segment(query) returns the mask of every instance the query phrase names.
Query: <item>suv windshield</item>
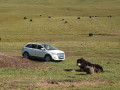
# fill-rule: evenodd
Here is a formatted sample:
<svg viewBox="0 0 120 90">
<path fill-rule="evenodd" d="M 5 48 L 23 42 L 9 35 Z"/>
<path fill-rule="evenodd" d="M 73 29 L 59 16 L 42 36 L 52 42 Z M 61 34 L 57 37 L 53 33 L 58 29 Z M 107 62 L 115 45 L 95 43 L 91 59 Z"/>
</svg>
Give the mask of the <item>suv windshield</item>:
<svg viewBox="0 0 120 90">
<path fill-rule="evenodd" d="M 56 48 L 51 45 L 46 44 L 42 44 L 43 47 L 47 50 L 58 50 Z"/>
</svg>

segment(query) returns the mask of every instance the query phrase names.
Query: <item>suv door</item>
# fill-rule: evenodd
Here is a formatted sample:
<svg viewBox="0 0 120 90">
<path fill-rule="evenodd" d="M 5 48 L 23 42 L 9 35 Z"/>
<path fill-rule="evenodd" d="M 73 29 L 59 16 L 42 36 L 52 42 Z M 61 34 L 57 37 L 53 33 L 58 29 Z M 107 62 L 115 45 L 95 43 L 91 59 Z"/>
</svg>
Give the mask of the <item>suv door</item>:
<svg viewBox="0 0 120 90">
<path fill-rule="evenodd" d="M 32 44 L 29 48 L 29 54 L 32 56 L 37 56 L 36 50 L 37 46 L 36 44 Z"/>
<path fill-rule="evenodd" d="M 37 58 L 38 57 L 42 57 L 42 58 L 46 55 L 46 51 L 40 48 L 44 48 L 40 45 L 38 45 L 36 49 Z"/>
</svg>

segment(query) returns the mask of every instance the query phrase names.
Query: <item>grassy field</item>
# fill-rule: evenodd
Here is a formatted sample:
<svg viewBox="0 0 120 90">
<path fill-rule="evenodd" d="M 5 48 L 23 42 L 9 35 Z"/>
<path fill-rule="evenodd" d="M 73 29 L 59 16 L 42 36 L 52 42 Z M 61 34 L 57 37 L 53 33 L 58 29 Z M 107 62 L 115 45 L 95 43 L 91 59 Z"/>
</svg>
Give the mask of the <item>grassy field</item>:
<svg viewBox="0 0 120 90">
<path fill-rule="evenodd" d="M 21 56 L 21 52 L 23 45 L 29 42 L 33 42 L 48 43 L 53 45 L 59 49 L 65 51 L 66 57 L 65 61 L 61 62 L 42 62 L 48 65 L 46 68 L 40 68 L 42 69 L 36 68 L 31 69 L 17 68 L 0 68 L 0 89 L 35 89 L 39 90 L 40 89 L 50 90 L 55 89 L 73 89 L 94 90 L 92 89 L 99 90 L 119 90 L 120 88 L 120 29 L 120 9 L 119 0 L 0 0 L 0 39 L 1 37 L 0 46 L 0 52 L 8 56 L 12 56 L 16 57 Z M 103 73 L 98 73 L 91 75 L 87 75 L 83 72 L 71 72 L 66 70 L 71 69 L 80 69 L 76 64 L 76 60 L 82 57 L 91 62 L 94 63 L 100 64 L 103 68 L 105 72 Z M 95 34 L 91 37 L 88 36 L 89 32 Z M 55 84 L 51 84 L 53 80 Z M 38 62 L 38 66 L 41 63 L 41 62 Z M 45 85 L 38 85 L 42 83 Z M 91 18 L 89 16 L 95 16 Z M 24 19 L 25 16 L 28 19 Z M 66 20 L 69 23 L 65 23 Z M 50 82 L 50 85 L 46 84 Z M 108 17 L 110 15 L 113 17 Z M 51 18 L 47 17 L 51 16 Z M 80 19 L 76 18 L 80 17 Z M 1 64 L 1 57 L 0 62 Z M 32 21 L 29 20 L 32 19 Z"/>
</svg>

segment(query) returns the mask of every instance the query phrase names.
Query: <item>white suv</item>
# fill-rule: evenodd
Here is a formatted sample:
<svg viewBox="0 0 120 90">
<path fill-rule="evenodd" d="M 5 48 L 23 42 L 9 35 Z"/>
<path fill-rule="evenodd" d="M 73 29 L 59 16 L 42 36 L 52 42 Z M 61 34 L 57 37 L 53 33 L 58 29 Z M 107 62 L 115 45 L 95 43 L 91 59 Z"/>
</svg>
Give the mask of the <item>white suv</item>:
<svg viewBox="0 0 120 90">
<path fill-rule="evenodd" d="M 23 48 L 22 53 L 23 57 L 29 59 L 31 57 L 37 57 L 42 58 L 46 61 L 53 61 L 51 60 L 57 61 L 61 61 L 65 59 L 65 53 L 62 51 L 57 49 L 51 45 L 47 44 L 39 43 L 27 43 Z"/>
</svg>

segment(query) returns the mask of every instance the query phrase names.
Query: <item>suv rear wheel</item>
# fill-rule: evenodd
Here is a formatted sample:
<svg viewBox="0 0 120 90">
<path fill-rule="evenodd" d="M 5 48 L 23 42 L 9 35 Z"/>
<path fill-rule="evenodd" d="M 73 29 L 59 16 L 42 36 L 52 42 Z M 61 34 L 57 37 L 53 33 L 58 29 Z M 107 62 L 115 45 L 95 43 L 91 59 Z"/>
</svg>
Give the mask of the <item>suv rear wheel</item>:
<svg viewBox="0 0 120 90">
<path fill-rule="evenodd" d="M 50 55 L 46 55 L 44 59 L 46 61 L 44 62 L 48 62 L 52 61 L 52 59 Z"/>
<path fill-rule="evenodd" d="M 28 53 L 26 51 L 23 55 L 24 58 L 29 59 L 30 57 Z"/>
</svg>

